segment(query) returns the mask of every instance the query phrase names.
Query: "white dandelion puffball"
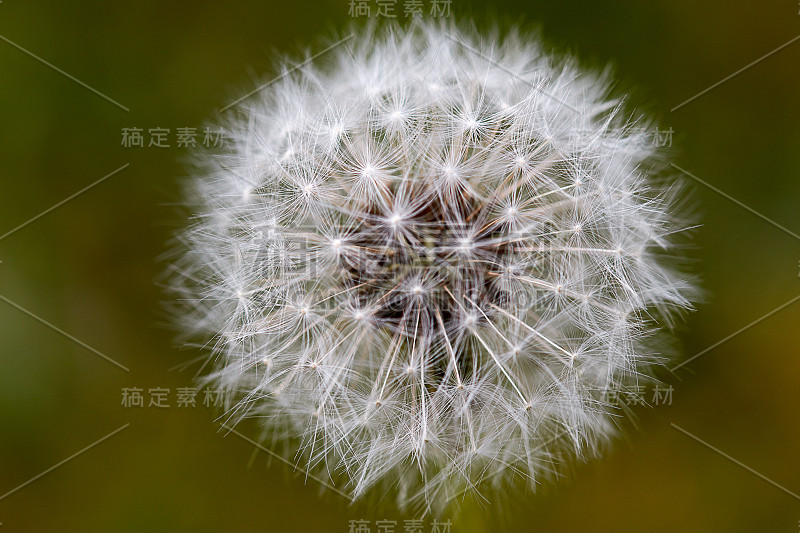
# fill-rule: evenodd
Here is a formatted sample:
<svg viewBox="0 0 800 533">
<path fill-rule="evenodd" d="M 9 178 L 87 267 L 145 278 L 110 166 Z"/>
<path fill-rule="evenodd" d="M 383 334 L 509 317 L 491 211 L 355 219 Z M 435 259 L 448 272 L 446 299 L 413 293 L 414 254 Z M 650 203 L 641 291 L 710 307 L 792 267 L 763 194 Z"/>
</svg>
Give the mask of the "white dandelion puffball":
<svg viewBox="0 0 800 533">
<path fill-rule="evenodd" d="M 644 118 L 630 119 L 602 76 L 580 70 L 572 60 L 545 55 L 537 41 L 519 33 L 488 39 L 454 24 L 417 24 L 360 29 L 314 61 L 284 64 L 283 74 L 229 112 L 224 151 L 199 155 L 190 200 L 196 218 L 181 238 L 185 252 L 176 265 L 184 327 L 214 349 L 207 382 L 224 390 L 229 403 L 228 419 L 256 418 L 264 427 L 263 442 L 284 446 L 299 464 L 357 498 L 377 485 L 402 504 L 446 505 L 469 489 L 523 479 L 535 486 L 566 462 L 595 455 L 617 430 L 616 395 L 637 385 L 669 356 L 660 328 L 688 304 L 691 284 L 669 264 L 675 235 L 684 228 L 674 217 L 675 188 L 654 181 L 665 165 Z"/>
</svg>

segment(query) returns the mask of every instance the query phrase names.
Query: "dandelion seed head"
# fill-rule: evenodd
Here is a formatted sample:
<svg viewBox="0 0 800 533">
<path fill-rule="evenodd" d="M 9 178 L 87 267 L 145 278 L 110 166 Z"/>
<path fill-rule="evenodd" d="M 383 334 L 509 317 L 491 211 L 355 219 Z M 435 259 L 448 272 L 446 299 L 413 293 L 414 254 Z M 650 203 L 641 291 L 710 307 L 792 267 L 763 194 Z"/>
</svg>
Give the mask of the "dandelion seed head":
<svg viewBox="0 0 800 533">
<path fill-rule="evenodd" d="M 398 503 L 442 507 L 470 488 L 507 484 L 519 477 L 535 486 L 557 469 L 563 457 L 592 457 L 615 432 L 614 394 L 651 374 L 654 363 L 672 354 L 656 352 L 663 325 L 690 305 L 691 284 L 666 261 L 681 226 L 674 214 L 675 190 L 657 180 L 661 154 L 634 134 L 621 106 L 610 97 L 607 82 L 566 59 L 553 59 L 535 40 L 519 33 L 487 39 L 453 24 L 419 22 L 404 28 L 370 26 L 324 58 L 290 71 L 246 101 L 230 118 L 227 151 L 199 156 L 190 198 L 197 217 L 181 238 L 186 252 L 176 265 L 184 328 L 213 345 L 215 368 L 205 379 L 227 391 L 233 416 L 258 418 L 272 438 L 292 444 L 309 469 L 331 476 L 355 497 L 379 486 L 396 494 Z"/>
</svg>

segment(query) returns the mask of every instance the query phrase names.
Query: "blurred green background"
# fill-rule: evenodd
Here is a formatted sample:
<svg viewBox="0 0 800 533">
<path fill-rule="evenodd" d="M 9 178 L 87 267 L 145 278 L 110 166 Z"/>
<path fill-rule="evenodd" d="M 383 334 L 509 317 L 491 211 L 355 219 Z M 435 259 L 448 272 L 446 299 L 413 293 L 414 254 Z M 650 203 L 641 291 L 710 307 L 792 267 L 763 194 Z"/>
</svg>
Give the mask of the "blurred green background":
<svg viewBox="0 0 800 533">
<path fill-rule="evenodd" d="M 177 147 L 178 128 L 196 128 L 201 151 L 204 127 L 216 110 L 252 88 L 252 76 L 269 77 L 275 51 L 295 53 L 351 22 L 348 1 L 128 2 L 26 2 L 2 0 L 0 16 L 0 236 L 122 166 L 127 167 L 39 219 L 0 240 L 0 528 L 6 531 L 251 531 L 348 532 L 351 520 L 397 520 L 395 531 L 402 533 L 405 516 L 364 503 L 349 506 L 333 493 L 320 496 L 315 481 L 303 479 L 237 435 L 222 435 L 201 393 L 195 407 L 178 407 L 178 388 L 192 386 L 192 372 L 175 369 L 198 353 L 174 348 L 173 333 L 162 325 L 162 292 L 154 282 L 163 265 L 157 261 L 173 231 L 184 223 L 175 208 L 187 149 Z M 509 494 L 505 503 L 466 504 L 460 515 L 446 516 L 454 532 L 505 531 L 798 531 L 800 524 L 800 302 L 796 302 L 720 344 L 715 344 L 800 294 L 800 240 L 689 178 L 704 226 L 696 236 L 695 269 L 703 276 L 707 299 L 678 332 L 688 357 L 715 347 L 662 380 L 674 388 L 671 405 L 632 408 L 639 419 L 603 460 L 580 466 L 563 482 L 533 494 Z M 630 106 L 656 115 L 664 129 L 673 128 L 678 165 L 797 234 L 800 227 L 800 41 L 793 43 L 672 113 L 670 109 L 799 35 L 798 2 L 710 1 L 499 1 L 492 4 L 451 0 L 451 16 L 538 26 L 555 50 L 573 52 L 588 66 L 614 65 L 622 88 L 634 88 Z M 14 307 L 9 300 L 128 368 L 129 373 Z M 9 40 L 130 109 L 125 111 L 11 44 Z M 143 128 L 145 148 L 122 147 L 122 129 Z M 144 407 L 122 406 L 124 388 L 143 388 Z M 169 389 L 168 408 L 149 407 L 152 388 Z M 148 147 L 152 128 L 168 128 L 167 148 Z M 672 423 L 742 463 L 744 468 L 679 430 Z M 423 532 L 432 530 L 432 519 L 425 518 Z M 422 0 L 427 14 L 434 0 Z M 394 9 L 402 18 L 403 0 Z"/>
</svg>

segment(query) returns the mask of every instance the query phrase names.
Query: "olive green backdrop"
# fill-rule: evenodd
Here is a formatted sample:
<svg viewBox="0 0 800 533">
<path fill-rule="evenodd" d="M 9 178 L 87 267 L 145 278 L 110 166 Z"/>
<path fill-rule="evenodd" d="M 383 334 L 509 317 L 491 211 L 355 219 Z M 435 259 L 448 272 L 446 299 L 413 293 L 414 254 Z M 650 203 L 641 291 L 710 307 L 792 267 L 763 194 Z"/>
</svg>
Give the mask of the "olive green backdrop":
<svg viewBox="0 0 800 533">
<path fill-rule="evenodd" d="M 330 491 L 320 497 L 316 482 L 302 478 L 239 435 L 220 433 L 215 411 L 200 392 L 195 407 L 180 404 L 181 388 L 192 387 L 193 369 L 179 371 L 198 352 L 174 349 L 173 333 L 162 326 L 161 291 L 155 283 L 169 236 L 184 223 L 175 209 L 188 148 L 178 147 L 179 128 L 196 128 L 198 150 L 205 150 L 203 129 L 219 108 L 253 87 L 251 79 L 270 79 L 274 51 L 299 54 L 306 43 L 320 51 L 319 38 L 351 22 L 348 1 L 55 2 L 2 0 L 0 14 L 0 236 L 116 170 L 121 170 L 31 223 L 0 238 L 0 526 L 1 531 L 251 531 L 348 532 L 351 520 L 364 519 L 375 532 L 379 519 L 398 521 L 394 531 L 403 532 L 405 516 L 367 502 L 351 506 Z M 703 354 L 662 380 L 673 389 L 671 405 L 632 408 L 639 420 L 604 458 L 575 469 L 567 480 L 535 494 L 508 494 L 504 503 L 466 502 L 460 515 L 445 516 L 454 532 L 505 531 L 798 531 L 800 520 L 800 300 L 738 334 L 727 338 L 800 294 L 800 40 L 792 43 L 678 109 L 673 108 L 800 35 L 798 2 L 694 1 L 502 1 L 492 4 L 452 0 L 451 15 L 539 27 L 556 50 L 576 53 L 587 66 L 614 65 L 623 90 L 633 89 L 630 106 L 656 115 L 674 133 L 675 163 L 747 207 L 688 177 L 703 227 L 696 235 L 695 269 L 704 279 L 706 300 L 678 332 L 688 357 Z M 142 128 L 144 148 L 123 147 L 123 128 Z M 125 389 L 142 389 L 143 407 L 123 406 Z M 150 389 L 167 389 L 166 409 L 148 405 L 159 395 Z M 169 129 L 162 148 L 150 145 L 158 128 Z M 423 518 L 423 532 L 433 529 L 432 517 Z M 422 0 L 427 14 L 434 1 Z"/>
</svg>

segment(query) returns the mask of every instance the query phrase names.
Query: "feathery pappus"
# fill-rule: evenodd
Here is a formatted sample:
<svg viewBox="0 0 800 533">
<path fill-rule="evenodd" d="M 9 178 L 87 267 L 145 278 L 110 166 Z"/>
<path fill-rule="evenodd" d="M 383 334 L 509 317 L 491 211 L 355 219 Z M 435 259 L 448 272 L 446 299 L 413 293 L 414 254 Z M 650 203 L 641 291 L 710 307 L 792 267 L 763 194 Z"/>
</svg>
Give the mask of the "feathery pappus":
<svg viewBox="0 0 800 533">
<path fill-rule="evenodd" d="M 689 305 L 693 285 L 672 260 L 677 236 L 686 226 L 675 215 L 680 190 L 661 179 L 664 158 L 646 131 L 647 119 L 626 117 L 621 99 L 611 97 L 609 77 L 581 70 L 572 59 L 546 54 L 538 40 L 520 32 L 488 37 L 455 24 L 418 22 L 407 26 L 367 26 L 320 58 L 295 66 L 285 61 L 282 76 L 237 106 L 227 118 L 227 150 L 199 155 L 188 201 L 196 217 L 180 238 L 184 252 L 175 265 L 182 327 L 212 347 L 214 368 L 205 379 L 226 391 L 232 419 L 255 418 L 264 426 L 264 441 L 288 443 L 302 466 L 327 477 L 356 498 L 380 484 L 403 506 L 412 503 L 441 508 L 467 490 L 524 479 L 535 486 L 572 458 L 593 456 L 617 430 L 611 396 L 652 375 L 653 367 L 674 354 L 659 352 L 664 326 Z"/>
</svg>

